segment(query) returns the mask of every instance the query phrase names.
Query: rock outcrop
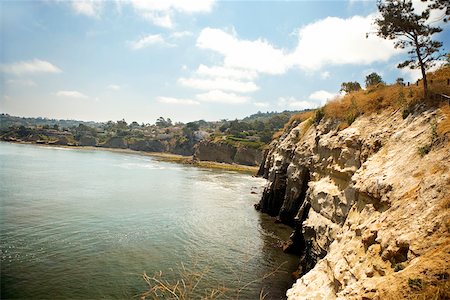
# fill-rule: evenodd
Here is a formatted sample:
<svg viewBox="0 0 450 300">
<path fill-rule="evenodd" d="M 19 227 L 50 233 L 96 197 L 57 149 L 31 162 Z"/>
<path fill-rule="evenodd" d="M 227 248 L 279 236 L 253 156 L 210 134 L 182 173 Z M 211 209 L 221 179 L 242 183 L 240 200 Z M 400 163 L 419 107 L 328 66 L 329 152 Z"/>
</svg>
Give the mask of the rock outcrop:
<svg viewBox="0 0 450 300">
<path fill-rule="evenodd" d="M 154 152 L 164 152 L 168 151 L 166 145 L 162 142 L 158 140 L 151 140 L 141 139 L 139 140 L 133 140 L 135 141 L 129 143 L 128 146 L 131 150 L 139 151 Z"/>
<path fill-rule="evenodd" d="M 332 120 L 323 120 L 317 125 L 311 120 L 292 125 L 277 141 L 272 143 L 259 174 L 269 179 L 258 207 L 263 211 L 294 227 L 290 244 L 285 248 L 298 254 L 300 258 L 298 274 L 301 276 L 287 293 L 288 299 L 398 299 L 410 293 L 421 293 L 434 287 L 449 287 L 450 249 L 450 148 L 447 136 L 437 137 L 435 126 L 444 118 L 437 108 L 414 113 L 404 120 L 400 111 L 391 111 L 360 117 L 346 129 L 339 131 L 339 124 Z M 432 149 L 428 154 L 420 153 L 424 145 Z"/>
<path fill-rule="evenodd" d="M 124 138 L 120 137 L 110 137 L 105 143 L 101 145 L 102 147 L 111 148 L 118 148 L 125 149 L 129 146 L 128 145 Z"/>
<path fill-rule="evenodd" d="M 262 150 L 246 147 L 236 147 L 225 142 L 221 142 L 201 141 L 195 146 L 194 159 L 202 161 L 211 161 L 231 164 L 232 163 L 251 166 L 256 166 L 261 164 L 263 158 L 263 154 Z"/>
<path fill-rule="evenodd" d="M 91 136 L 82 136 L 79 141 L 79 145 L 82 146 L 95 146 L 97 145 L 97 141 L 95 137 Z"/>
</svg>

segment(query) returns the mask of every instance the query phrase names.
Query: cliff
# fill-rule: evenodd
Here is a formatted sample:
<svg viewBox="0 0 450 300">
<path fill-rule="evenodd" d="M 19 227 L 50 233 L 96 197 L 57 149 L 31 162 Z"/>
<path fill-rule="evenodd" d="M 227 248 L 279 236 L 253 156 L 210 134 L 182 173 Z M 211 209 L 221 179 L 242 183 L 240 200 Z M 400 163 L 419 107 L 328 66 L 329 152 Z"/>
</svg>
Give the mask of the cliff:
<svg viewBox="0 0 450 300">
<path fill-rule="evenodd" d="M 294 122 L 277 141 L 273 141 L 259 174 L 268 179 L 261 201 L 256 207 L 295 228 L 286 250 L 296 253 L 300 256 L 298 275 L 301 276 L 287 293 L 288 299 L 388 299 L 411 298 L 432 295 L 449 298 L 450 240 L 450 153 L 449 136 L 450 108 L 444 104 L 440 109 L 419 107 L 407 116 L 400 109 L 388 108 L 377 113 L 360 115 L 349 127 L 339 130 L 341 123 L 331 118 L 311 118 L 300 123 Z"/>
<path fill-rule="evenodd" d="M 201 161 L 211 161 L 231 164 L 232 163 L 241 164 L 239 165 L 255 166 L 260 165 L 263 159 L 263 154 L 262 150 L 249 147 L 231 145 L 224 142 L 202 141 L 195 145 L 194 159 Z"/>
</svg>

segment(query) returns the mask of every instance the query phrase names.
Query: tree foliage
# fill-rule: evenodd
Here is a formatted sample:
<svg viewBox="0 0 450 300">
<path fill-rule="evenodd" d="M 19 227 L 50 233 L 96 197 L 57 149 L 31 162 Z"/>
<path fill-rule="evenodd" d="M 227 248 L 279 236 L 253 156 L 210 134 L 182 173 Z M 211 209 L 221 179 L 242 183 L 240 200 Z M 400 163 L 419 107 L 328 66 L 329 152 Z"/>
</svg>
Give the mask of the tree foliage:
<svg viewBox="0 0 450 300">
<path fill-rule="evenodd" d="M 358 82 L 354 81 L 356 82 L 344 82 L 341 84 L 341 88 L 340 91 L 342 91 L 346 93 L 350 93 L 352 92 L 361 90 L 361 86 Z"/>
<path fill-rule="evenodd" d="M 443 10 L 442 20 L 445 22 L 447 22 L 450 16 L 450 2 L 447 0 L 430 0 L 432 1 L 426 0 L 420 0 L 423 2 L 427 2 L 428 4 L 428 8 L 431 9 Z"/>
<path fill-rule="evenodd" d="M 166 128 L 172 126 L 172 120 L 169 118 L 167 118 L 167 121 L 164 117 L 160 117 L 156 120 L 155 124 L 157 124 L 155 125 L 161 128 Z"/>
<path fill-rule="evenodd" d="M 372 73 L 366 76 L 365 82 L 366 88 L 372 86 L 374 86 L 381 83 L 384 83 L 380 75 L 374 72 L 372 72 Z"/>
<path fill-rule="evenodd" d="M 399 77 L 399 78 L 396 79 L 396 84 L 400 85 L 404 85 L 404 78 Z"/>
<path fill-rule="evenodd" d="M 430 16 L 430 10 L 434 8 L 433 3 L 437 8 L 441 6 L 441 1 L 437 0 L 433 1 L 422 13 L 418 14 L 415 11 L 411 0 L 379 0 L 377 4 L 380 13 L 380 17 L 375 20 L 376 25 L 378 26 L 377 35 L 386 39 L 394 40 L 394 46 L 401 49 L 408 48 L 409 59 L 406 60 L 398 65 L 399 68 L 403 68 L 408 67 L 412 69 L 420 69 L 422 74 L 425 97 L 428 97 L 428 87 L 426 75 L 426 71 L 431 68 L 440 57 L 439 50 L 442 46 L 441 42 L 432 39 L 432 35 L 442 31 L 440 27 L 431 26 L 427 22 Z M 448 5 L 445 0 L 442 5 Z"/>
<path fill-rule="evenodd" d="M 450 67 L 450 53 L 448 53 L 444 55 L 445 57 L 445 66 Z"/>
</svg>

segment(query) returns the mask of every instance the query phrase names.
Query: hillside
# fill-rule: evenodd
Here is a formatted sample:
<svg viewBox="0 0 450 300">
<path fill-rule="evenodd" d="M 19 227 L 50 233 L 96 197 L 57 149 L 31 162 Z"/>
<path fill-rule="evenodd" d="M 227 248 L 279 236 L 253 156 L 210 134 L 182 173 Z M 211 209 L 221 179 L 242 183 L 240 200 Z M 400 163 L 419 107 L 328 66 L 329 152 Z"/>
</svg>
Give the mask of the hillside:
<svg viewBox="0 0 450 300">
<path fill-rule="evenodd" d="M 271 145 L 259 174 L 269 180 L 257 208 L 294 227 L 291 239 L 283 248 L 300 256 L 299 268 L 296 274 L 299 278 L 287 293 L 288 299 L 410 299 L 448 299 L 450 295 L 449 269 L 450 263 L 450 105 L 440 94 L 450 92 L 450 68 L 444 68 L 430 75 L 433 99 L 423 100 L 421 86 L 381 85 L 349 94 L 328 104 L 314 113 L 297 115 L 292 118 L 278 138 Z"/>
<path fill-rule="evenodd" d="M 51 145 L 78 146 L 89 146 L 126 149 L 148 152 L 163 152 L 189 156 L 194 155 L 195 160 L 242 164 L 254 167 L 262 162 L 262 150 L 271 140 L 274 133 L 282 128 L 292 115 L 299 113 L 286 111 L 280 113 L 272 112 L 263 113 L 259 112 L 242 120 L 224 120 L 213 122 L 209 122 L 202 120 L 185 123 L 174 123 L 168 118 L 159 117 L 154 124 L 139 124 L 135 122 L 127 123 L 124 119 L 116 122 L 109 121 L 105 123 L 87 122 L 72 120 L 60 120 L 41 118 L 28 118 L 11 116 L 6 114 L 0 114 L 0 139 L 5 141 L 33 143 Z"/>
</svg>

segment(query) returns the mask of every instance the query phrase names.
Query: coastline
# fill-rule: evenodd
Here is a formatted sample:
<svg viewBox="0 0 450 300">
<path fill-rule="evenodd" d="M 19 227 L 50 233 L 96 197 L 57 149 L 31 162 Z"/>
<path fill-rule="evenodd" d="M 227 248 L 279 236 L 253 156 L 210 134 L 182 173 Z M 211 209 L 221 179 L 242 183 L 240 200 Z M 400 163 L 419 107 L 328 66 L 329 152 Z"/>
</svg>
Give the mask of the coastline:
<svg viewBox="0 0 450 300">
<path fill-rule="evenodd" d="M 10 143 L 32 145 L 55 148 L 62 148 L 84 150 L 96 150 L 113 152 L 118 153 L 140 155 L 153 157 L 158 160 L 168 162 L 179 163 L 201 168 L 222 170 L 227 171 L 232 171 L 254 175 L 256 174 L 259 168 L 258 166 L 250 166 L 234 164 L 230 164 L 210 161 L 198 161 L 193 159 L 193 156 L 184 156 L 172 153 L 158 152 L 151 152 L 137 151 L 129 149 L 99 147 L 89 146 L 78 146 L 56 145 L 42 144 L 20 141 L 3 141 L 1 142 Z"/>
</svg>

